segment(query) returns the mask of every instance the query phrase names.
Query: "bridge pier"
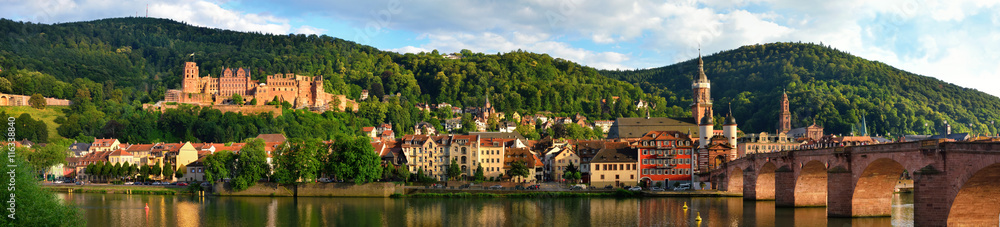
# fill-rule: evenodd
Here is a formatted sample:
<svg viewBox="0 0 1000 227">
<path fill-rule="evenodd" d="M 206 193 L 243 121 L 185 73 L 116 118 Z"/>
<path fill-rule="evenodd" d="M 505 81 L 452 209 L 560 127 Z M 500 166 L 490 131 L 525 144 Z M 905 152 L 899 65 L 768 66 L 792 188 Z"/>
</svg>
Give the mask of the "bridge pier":
<svg viewBox="0 0 1000 227">
<path fill-rule="evenodd" d="M 757 192 L 756 188 L 757 184 L 757 174 L 753 168 L 748 168 L 743 171 L 743 196 L 744 200 L 757 200 Z"/>
<path fill-rule="evenodd" d="M 796 177 L 794 171 L 786 165 L 774 171 L 775 173 L 775 198 L 777 207 L 795 207 L 795 197 Z"/>
<path fill-rule="evenodd" d="M 828 181 L 827 188 L 828 202 L 827 213 L 828 217 L 852 217 L 852 203 L 854 190 L 854 186 L 851 172 L 842 166 L 838 166 L 828 171 Z"/>
<path fill-rule="evenodd" d="M 949 214 L 952 206 L 952 200 L 950 200 L 950 196 L 943 192 L 949 191 L 947 182 L 951 179 L 948 175 L 928 166 L 918 171 L 914 172 L 914 226 L 947 226 Z"/>
</svg>

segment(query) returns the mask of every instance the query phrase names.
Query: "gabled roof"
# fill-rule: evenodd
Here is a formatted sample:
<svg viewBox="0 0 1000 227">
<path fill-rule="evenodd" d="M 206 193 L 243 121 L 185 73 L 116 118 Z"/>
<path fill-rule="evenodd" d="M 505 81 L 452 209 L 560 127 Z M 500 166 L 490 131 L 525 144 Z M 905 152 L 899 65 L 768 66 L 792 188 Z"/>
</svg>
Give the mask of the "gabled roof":
<svg viewBox="0 0 1000 227">
<path fill-rule="evenodd" d="M 633 163 L 637 162 L 637 149 L 631 148 L 627 142 L 608 142 L 605 148 L 600 150 L 594 157 L 591 163 L 595 163 L 599 162 L 606 163 Z"/>
<path fill-rule="evenodd" d="M 119 150 L 112 151 L 109 156 L 132 156 L 132 154 L 123 149 L 117 149 Z"/>
</svg>

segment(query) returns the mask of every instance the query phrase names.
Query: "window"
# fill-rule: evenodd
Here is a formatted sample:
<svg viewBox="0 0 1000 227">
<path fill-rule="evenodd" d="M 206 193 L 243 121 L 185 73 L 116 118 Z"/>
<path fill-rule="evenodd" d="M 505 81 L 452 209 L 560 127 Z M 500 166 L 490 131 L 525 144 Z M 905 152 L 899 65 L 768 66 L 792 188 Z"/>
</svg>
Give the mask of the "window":
<svg viewBox="0 0 1000 227">
<path fill-rule="evenodd" d="M 616 180 L 620 179 L 620 176 L 616 174 L 615 177 Z"/>
<path fill-rule="evenodd" d="M 630 174 L 630 179 L 634 179 L 634 174 Z"/>
<path fill-rule="evenodd" d="M 605 179 L 604 175 L 602 174 L 600 178 L 600 179 L 604 180 L 602 179 Z"/>
</svg>

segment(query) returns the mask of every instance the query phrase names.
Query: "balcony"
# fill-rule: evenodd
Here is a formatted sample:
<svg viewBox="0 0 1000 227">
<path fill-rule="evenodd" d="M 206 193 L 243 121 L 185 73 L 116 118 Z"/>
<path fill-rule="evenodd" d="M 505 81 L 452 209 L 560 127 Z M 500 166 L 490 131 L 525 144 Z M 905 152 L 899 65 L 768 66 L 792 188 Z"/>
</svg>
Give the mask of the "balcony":
<svg viewBox="0 0 1000 227">
<path fill-rule="evenodd" d="M 671 169 L 676 167 L 678 165 L 676 164 L 657 164 L 655 165 L 657 169 Z"/>
<path fill-rule="evenodd" d="M 655 156 L 657 157 L 655 158 L 667 159 L 671 159 L 675 158 L 676 155 L 672 154 L 660 154 Z"/>
</svg>

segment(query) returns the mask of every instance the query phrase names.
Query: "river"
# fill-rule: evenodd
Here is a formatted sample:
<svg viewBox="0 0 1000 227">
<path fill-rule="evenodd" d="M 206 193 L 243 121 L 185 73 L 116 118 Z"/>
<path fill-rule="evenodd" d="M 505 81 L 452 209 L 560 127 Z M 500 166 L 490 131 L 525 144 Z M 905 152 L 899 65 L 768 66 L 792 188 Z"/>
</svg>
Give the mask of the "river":
<svg viewBox="0 0 1000 227">
<path fill-rule="evenodd" d="M 698 226 L 695 219 L 698 214 L 702 219 L 701 226 L 913 226 L 912 194 L 896 194 L 893 198 L 892 216 L 879 218 L 826 218 L 826 208 L 776 208 L 773 201 L 745 201 L 738 197 L 716 198 L 545 198 L 538 199 L 459 198 L 317 198 L 225 197 L 199 197 L 187 195 L 131 195 L 117 194 L 57 193 L 58 197 L 67 203 L 82 209 L 88 226 L 302 226 Z M 688 210 L 682 209 L 686 202 Z"/>
</svg>

